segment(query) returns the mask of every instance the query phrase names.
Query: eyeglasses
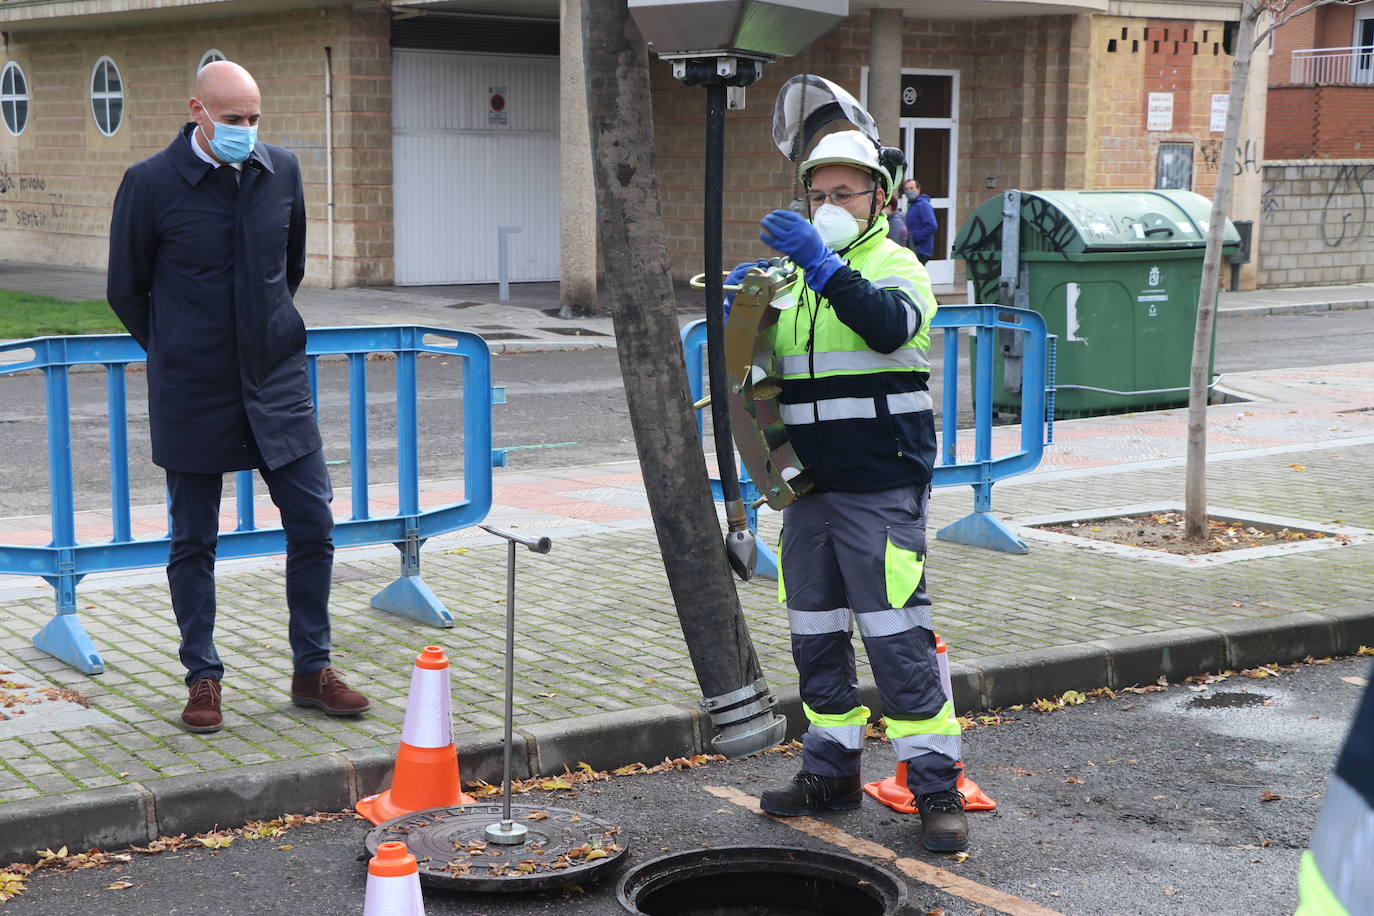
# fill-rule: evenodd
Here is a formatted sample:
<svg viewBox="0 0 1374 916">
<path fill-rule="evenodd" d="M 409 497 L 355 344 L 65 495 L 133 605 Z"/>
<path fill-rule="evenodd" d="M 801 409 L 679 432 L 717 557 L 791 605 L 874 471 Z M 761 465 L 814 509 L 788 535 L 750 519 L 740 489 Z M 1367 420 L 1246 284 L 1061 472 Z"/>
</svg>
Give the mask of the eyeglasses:
<svg viewBox="0 0 1374 916">
<path fill-rule="evenodd" d="M 856 191 L 838 190 L 830 192 L 808 190 L 805 196 L 812 205 L 823 205 L 828 199 L 837 205 L 842 206 L 853 198 L 876 193 L 876 187 L 863 191 Z"/>
</svg>

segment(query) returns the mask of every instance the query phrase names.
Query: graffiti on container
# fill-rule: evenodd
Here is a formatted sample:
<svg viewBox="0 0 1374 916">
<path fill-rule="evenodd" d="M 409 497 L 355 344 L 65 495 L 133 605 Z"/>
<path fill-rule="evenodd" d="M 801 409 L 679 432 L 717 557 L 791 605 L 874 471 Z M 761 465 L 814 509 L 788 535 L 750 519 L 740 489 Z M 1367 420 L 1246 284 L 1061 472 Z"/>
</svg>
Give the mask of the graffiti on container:
<svg viewBox="0 0 1374 916">
<path fill-rule="evenodd" d="M 1340 167 L 1322 206 L 1321 235 L 1326 246 L 1335 248 L 1360 239 L 1365 236 L 1370 214 L 1371 201 L 1364 182 L 1374 177 L 1374 166 L 1356 166 L 1348 165 Z"/>
<path fill-rule="evenodd" d="M 6 193 L 12 189 L 15 184 L 14 180 L 10 175 L 5 165 L 0 164 L 0 194 Z"/>
<path fill-rule="evenodd" d="M 1024 204 L 1022 212 L 1023 219 L 1040 232 L 1046 245 L 1053 251 L 1063 251 L 1077 238 L 1077 231 L 1068 216 L 1056 206 L 1039 197 L 1023 198 Z"/>
<path fill-rule="evenodd" d="M 48 223 L 48 213 L 43 210 L 24 208 L 17 208 L 14 212 L 16 225 L 22 228 L 45 228 Z"/>
<path fill-rule="evenodd" d="M 25 176 L 19 178 L 19 188 L 20 192 L 32 190 L 42 191 L 46 189 L 46 184 L 45 179 L 38 177 L 33 177 Z"/>
<path fill-rule="evenodd" d="M 1259 159 L 1260 151 L 1260 144 L 1254 139 L 1238 140 L 1233 168 L 1233 174 L 1238 177 L 1248 173 L 1257 175 L 1262 171 Z M 1200 143 L 1203 170 L 1214 172 L 1218 169 L 1221 157 L 1223 141 L 1216 139 L 1207 139 Z"/>
</svg>

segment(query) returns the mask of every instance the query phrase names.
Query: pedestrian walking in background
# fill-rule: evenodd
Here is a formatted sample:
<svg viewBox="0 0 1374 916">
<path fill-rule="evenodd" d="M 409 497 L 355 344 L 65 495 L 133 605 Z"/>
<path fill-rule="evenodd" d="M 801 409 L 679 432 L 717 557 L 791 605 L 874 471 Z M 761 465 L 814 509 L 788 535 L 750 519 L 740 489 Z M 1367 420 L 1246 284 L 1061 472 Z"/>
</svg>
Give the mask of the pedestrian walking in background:
<svg viewBox="0 0 1374 916">
<path fill-rule="evenodd" d="M 171 540 L 167 575 L 190 696 L 180 718 L 190 732 L 211 732 L 220 728 L 223 666 L 213 641 L 216 612 L 214 569 L 223 473 L 257 468 L 281 514 L 287 544 L 286 589 L 293 671 L 290 693 L 296 705 L 315 706 L 332 715 L 358 714 L 371 706 L 363 696 L 347 687 L 330 665 L 329 597 L 333 558 L 331 488 L 306 370 L 305 326 L 292 300 L 305 272 L 306 220 L 299 163 L 290 151 L 256 141 L 261 109 L 260 89 L 248 71 L 233 62 L 216 61 L 201 69 L 189 107 L 191 119 L 164 150 L 128 168 L 117 193 L 111 223 L 107 299 L 123 324 L 146 352 L 152 461 L 165 469 L 170 500 Z"/>
<path fill-rule="evenodd" d="M 908 178 L 904 184 L 904 197 L 907 205 L 906 214 L 906 224 L 908 235 L 908 246 L 916 253 L 921 265 L 927 263 L 933 255 L 934 239 L 938 227 L 929 196 L 921 192 L 920 182 L 913 178 Z"/>
<path fill-rule="evenodd" d="M 905 214 L 899 210 L 895 196 L 884 206 L 884 212 L 888 221 L 887 237 L 896 244 L 905 247 L 907 246 L 909 237 L 905 222 Z"/>
</svg>

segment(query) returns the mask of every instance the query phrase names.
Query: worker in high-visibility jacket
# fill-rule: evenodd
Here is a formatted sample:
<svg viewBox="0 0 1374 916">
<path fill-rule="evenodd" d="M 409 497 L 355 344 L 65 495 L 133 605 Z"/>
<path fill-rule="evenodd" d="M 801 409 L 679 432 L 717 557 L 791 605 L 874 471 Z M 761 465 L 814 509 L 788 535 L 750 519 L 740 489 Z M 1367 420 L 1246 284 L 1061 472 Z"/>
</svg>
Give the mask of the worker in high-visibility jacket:
<svg viewBox="0 0 1374 916">
<path fill-rule="evenodd" d="M 1352 916 L 1374 913 L 1374 696 L 1367 687 L 1329 784 L 1309 849 L 1302 856 L 1299 873 L 1300 904 L 1296 916 Z"/>
<path fill-rule="evenodd" d="M 861 805 L 860 754 L 870 710 L 859 702 L 851 631 L 857 626 L 871 663 L 896 759 L 907 762 L 908 782 L 921 812 L 924 846 L 935 851 L 958 851 L 968 846 L 962 795 L 956 789 L 961 732 L 939 677 L 925 577 L 927 504 L 936 444 L 928 377 L 929 324 L 937 308 L 928 275 L 913 252 L 888 240 L 883 208 L 901 183 L 902 155 L 855 130 L 825 135 L 801 167 L 811 219 L 782 209 L 764 216 L 761 240 L 799 266 L 804 287 L 795 306 L 781 312 L 773 332 L 774 370 L 781 380 L 780 409 L 791 441 L 816 487 L 784 510 L 778 595 L 788 608 L 793 651 L 810 730 L 805 735 L 801 772 L 789 783 L 762 793 L 761 807 L 784 817 Z M 754 264 L 736 267 L 735 280 Z"/>
</svg>

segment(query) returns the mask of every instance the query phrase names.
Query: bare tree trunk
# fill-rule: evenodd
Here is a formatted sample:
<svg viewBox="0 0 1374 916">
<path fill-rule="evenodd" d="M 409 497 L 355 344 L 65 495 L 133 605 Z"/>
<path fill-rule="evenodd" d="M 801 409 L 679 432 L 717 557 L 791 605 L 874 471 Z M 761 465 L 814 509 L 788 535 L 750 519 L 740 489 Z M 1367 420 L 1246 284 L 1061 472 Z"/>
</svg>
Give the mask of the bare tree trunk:
<svg viewBox="0 0 1374 916">
<path fill-rule="evenodd" d="M 1256 0 L 1243 0 L 1239 27 L 1235 42 L 1226 123 L 1211 211 L 1197 310 L 1190 376 L 1186 469 L 1185 535 L 1188 540 L 1204 540 L 1207 531 L 1206 468 L 1206 443 L 1210 358 L 1215 319 L 1215 308 L 1219 284 L 1225 223 L 1230 209 L 1234 179 L 1234 165 L 1259 12 Z"/>
<path fill-rule="evenodd" d="M 585 0 L 583 21 L 594 166 L 605 275 L 629 413 L 663 561 L 693 665 L 704 696 L 714 697 L 753 683 L 762 675 L 730 574 L 690 400 L 663 225 L 655 160 L 646 44 L 622 0 Z"/>
</svg>

